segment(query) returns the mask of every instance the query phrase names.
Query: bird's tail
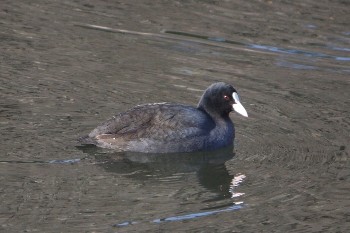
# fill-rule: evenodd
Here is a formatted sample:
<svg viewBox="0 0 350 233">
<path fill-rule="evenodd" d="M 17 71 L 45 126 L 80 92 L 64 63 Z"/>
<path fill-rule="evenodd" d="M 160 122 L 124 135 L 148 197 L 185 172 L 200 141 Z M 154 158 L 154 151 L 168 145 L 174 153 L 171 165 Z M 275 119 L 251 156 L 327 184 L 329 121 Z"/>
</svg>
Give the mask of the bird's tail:
<svg viewBox="0 0 350 233">
<path fill-rule="evenodd" d="M 82 137 L 81 137 L 77 139 L 78 142 L 82 144 L 96 144 L 96 143 L 92 138 L 87 135 Z"/>
</svg>

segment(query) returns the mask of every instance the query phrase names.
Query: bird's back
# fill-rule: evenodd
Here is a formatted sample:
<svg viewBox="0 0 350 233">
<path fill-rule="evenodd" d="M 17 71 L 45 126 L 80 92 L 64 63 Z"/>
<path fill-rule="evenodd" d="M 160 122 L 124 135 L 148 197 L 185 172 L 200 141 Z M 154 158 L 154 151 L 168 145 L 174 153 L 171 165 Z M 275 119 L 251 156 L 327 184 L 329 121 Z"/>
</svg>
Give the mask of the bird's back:
<svg viewBox="0 0 350 233">
<path fill-rule="evenodd" d="M 161 103 L 157 104 L 150 104 L 140 105 L 117 115 L 111 118 L 96 128 L 87 136 L 80 139 L 81 143 L 94 144 L 102 147 L 122 150 L 159 153 L 174 152 L 186 152 L 199 150 L 205 146 L 206 140 L 215 127 L 215 123 L 209 115 L 202 111 L 186 105 L 169 103 Z"/>
</svg>

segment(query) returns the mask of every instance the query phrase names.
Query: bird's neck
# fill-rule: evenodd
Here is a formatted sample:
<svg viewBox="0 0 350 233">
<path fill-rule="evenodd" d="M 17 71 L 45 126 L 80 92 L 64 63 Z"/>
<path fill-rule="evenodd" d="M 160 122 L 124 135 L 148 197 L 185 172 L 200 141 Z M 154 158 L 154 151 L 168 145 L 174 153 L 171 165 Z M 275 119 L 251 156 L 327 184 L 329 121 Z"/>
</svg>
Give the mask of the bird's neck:
<svg viewBox="0 0 350 233">
<path fill-rule="evenodd" d="M 226 123 L 227 121 L 231 121 L 229 117 L 229 113 L 225 113 L 221 114 L 218 112 L 214 110 L 215 111 L 211 111 L 209 110 L 214 108 L 205 108 L 205 105 L 203 105 L 199 104 L 197 108 L 202 111 L 209 115 L 216 123 Z"/>
</svg>

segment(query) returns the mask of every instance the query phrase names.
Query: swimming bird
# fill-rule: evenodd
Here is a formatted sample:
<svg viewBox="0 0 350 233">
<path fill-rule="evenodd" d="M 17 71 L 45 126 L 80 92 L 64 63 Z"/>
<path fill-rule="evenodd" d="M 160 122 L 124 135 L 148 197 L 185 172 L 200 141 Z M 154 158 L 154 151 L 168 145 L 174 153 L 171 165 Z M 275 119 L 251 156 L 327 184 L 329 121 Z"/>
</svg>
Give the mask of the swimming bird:
<svg viewBox="0 0 350 233">
<path fill-rule="evenodd" d="M 235 130 L 234 125 L 229 116 L 230 111 L 234 111 L 248 118 L 246 110 L 242 105 L 236 90 L 230 85 L 223 82 L 213 84 L 207 88 L 201 98 L 197 107 L 190 106 L 176 103 L 156 103 L 139 105 L 133 108 L 114 116 L 103 123 L 93 130 L 86 136 L 79 138 L 78 141 L 83 144 L 93 144 L 99 147 L 112 149 L 120 151 L 128 151 L 150 153 L 167 153 L 188 152 L 212 150 L 228 146 L 233 143 L 235 136 Z"/>
</svg>

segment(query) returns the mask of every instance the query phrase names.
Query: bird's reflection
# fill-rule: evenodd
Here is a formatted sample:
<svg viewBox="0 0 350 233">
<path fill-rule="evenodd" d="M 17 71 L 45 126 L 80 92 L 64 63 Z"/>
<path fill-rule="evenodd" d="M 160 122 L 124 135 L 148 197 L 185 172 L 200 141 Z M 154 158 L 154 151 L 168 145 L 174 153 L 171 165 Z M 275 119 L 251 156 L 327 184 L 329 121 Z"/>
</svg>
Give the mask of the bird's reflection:
<svg viewBox="0 0 350 233">
<path fill-rule="evenodd" d="M 116 173 L 137 180 L 143 181 L 151 179 L 160 179 L 174 176 L 179 174 L 186 175 L 186 173 L 196 173 L 199 184 L 206 189 L 217 194 L 215 199 L 206 201 L 214 201 L 230 197 L 230 184 L 234 175 L 230 175 L 225 165 L 226 161 L 231 160 L 234 156 L 233 145 L 227 147 L 216 150 L 191 153 L 152 154 L 144 153 L 124 152 L 112 153 L 100 148 L 88 146 L 82 146 L 78 147 L 84 152 L 94 156 L 95 160 L 107 171 Z"/>
</svg>

